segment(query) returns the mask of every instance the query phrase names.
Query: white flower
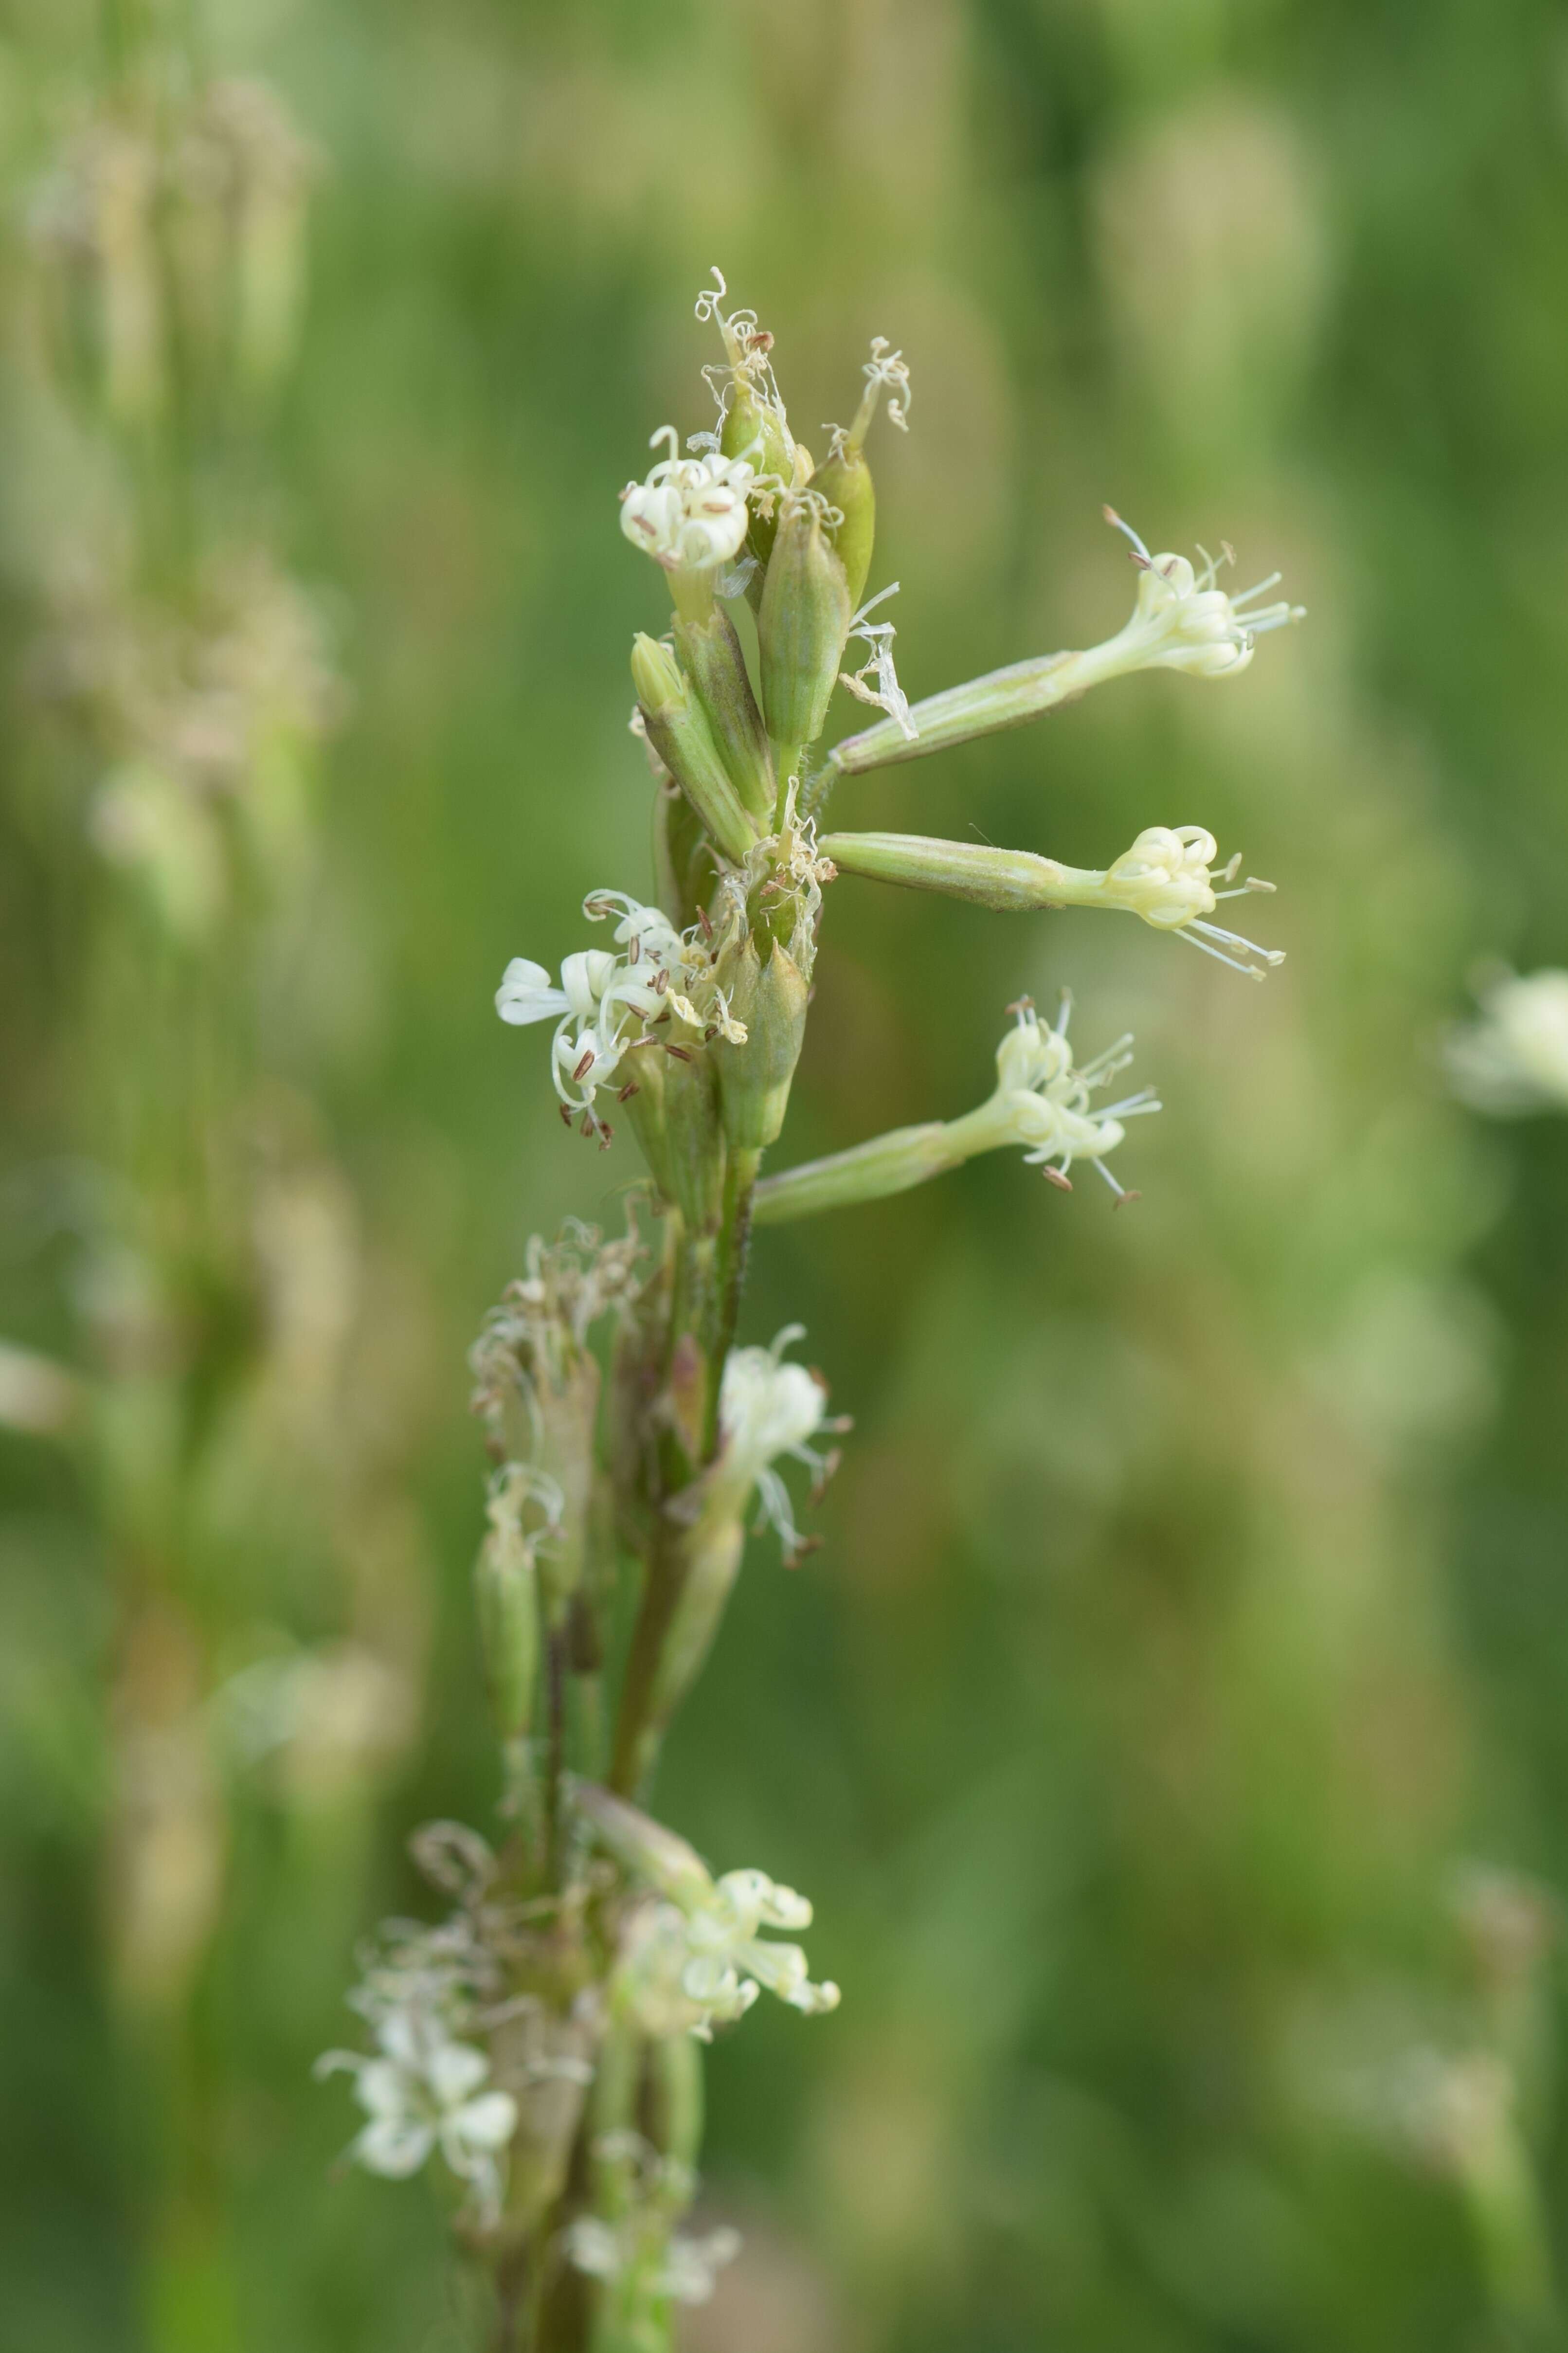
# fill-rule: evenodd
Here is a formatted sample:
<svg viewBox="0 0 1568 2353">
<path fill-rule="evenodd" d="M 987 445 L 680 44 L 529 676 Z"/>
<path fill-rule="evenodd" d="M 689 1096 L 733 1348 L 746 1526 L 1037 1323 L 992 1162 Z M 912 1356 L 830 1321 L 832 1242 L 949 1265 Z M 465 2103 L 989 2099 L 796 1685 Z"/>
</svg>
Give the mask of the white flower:
<svg viewBox="0 0 1568 2353">
<path fill-rule="evenodd" d="M 629 482 L 620 494 L 623 533 L 668 571 L 708 571 L 731 563 L 742 548 L 749 524 L 747 499 L 757 471 L 747 459 L 727 459 L 718 448 L 706 447 L 698 454 L 682 458 L 675 427 L 664 427 L 652 437 L 650 447 L 668 438 L 669 456 L 653 467 L 645 483 Z"/>
<path fill-rule="evenodd" d="M 1217 586 L 1219 565 L 1235 561 L 1228 545 L 1217 560 L 1200 548 L 1205 568 L 1197 574 L 1187 558 L 1169 553 L 1152 555 L 1140 536 L 1108 506 L 1105 518 L 1130 539 L 1141 575 L 1134 614 L 1118 638 L 1096 651 L 1109 658 L 1106 672 L 1163 666 L 1209 679 L 1237 674 L 1250 663 L 1258 636 L 1304 617 L 1304 609 L 1282 601 L 1248 611 L 1254 600 L 1279 584 L 1278 572 L 1234 599 Z"/>
<path fill-rule="evenodd" d="M 988 1144 L 1015 1143 L 1026 1146 L 1026 1159 L 1061 1189 L 1071 1189 L 1068 1171 L 1078 1157 L 1091 1160 L 1120 1201 L 1137 1198 L 1120 1185 L 1105 1164 L 1105 1155 L 1124 1140 L 1124 1118 L 1155 1113 L 1163 1107 L 1150 1087 L 1099 1111 L 1090 1106 L 1091 1091 L 1108 1083 L 1131 1062 L 1130 1034 L 1083 1066 L 1075 1066 L 1066 1035 L 1072 999 L 1065 991 L 1057 1024 L 1044 1028 L 1028 1000 L 1019 1002 L 1015 1026 L 1005 1035 L 996 1054 L 997 1087 L 989 1102 L 969 1118 L 986 1131 Z"/>
<path fill-rule="evenodd" d="M 1546 1108 L 1568 1109 L 1568 972 L 1546 969 L 1527 976 L 1508 975 L 1481 990 L 1479 1019 L 1455 1031 L 1447 1041 L 1446 1061 L 1456 1092 L 1473 1108 L 1502 1116 Z"/>
<path fill-rule="evenodd" d="M 500 1018 L 516 1027 L 558 1017 L 552 1049 L 552 1079 L 568 1120 L 578 1111 L 605 1142 L 611 1131 L 593 1109 L 595 1092 L 616 1078 L 634 1021 L 658 1019 L 674 1012 L 695 1027 L 703 1027 L 703 1018 L 677 985 L 687 978 L 689 947 L 659 910 L 643 905 L 623 893 L 603 891 L 589 894 L 583 906 L 588 920 L 599 922 L 619 913 L 614 934 L 623 953 L 586 949 L 565 957 L 557 987 L 544 966 L 521 956 L 509 962 L 494 1001 Z"/>
<path fill-rule="evenodd" d="M 423 2167 L 437 2146 L 451 2172 L 468 2183 L 482 2218 L 492 2222 L 500 2210 L 502 2154 L 517 2125 L 517 2105 L 509 2093 L 481 2090 L 490 2067 L 484 2052 L 452 2039 L 441 2021 L 428 2009 L 410 2004 L 389 2009 L 374 2023 L 380 2056 L 341 2051 L 328 2052 L 315 2064 L 318 2077 L 342 2069 L 355 2074 L 355 2097 L 370 2119 L 351 2145 L 350 2156 L 368 2170 L 390 2179 L 406 2178 Z"/>
<path fill-rule="evenodd" d="M 629 1933 L 625 1963 L 626 1990 L 645 2031 L 658 2036 L 686 2031 L 710 2041 L 715 2025 L 734 2022 L 749 2010 L 763 1988 L 806 2016 L 825 2014 L 839 2005 L 839 1989 L 830 1981 L 812 1982 L 806 1957 L 800 1945 L 765 1939 L 761 1928 L 805 1929 L 813 1918 L 810 1902 L 756 1871 L 736 1871 L 699 1893 L 682 1885 L 636 1916 Z"/>
<path fill-rule="evenodd" d="M 1173 932 L 1206 954 L 1258 980 L 1284 960 L 1284 952 L 1262 948 L 1234 932 L 1207 921 L 1220 899 L 1272 892 L 1274 885 L 1251 877 L 1237 887 L 1215 890 L 1215 881 L 1231 886 L 1240 864 L 1239 853 L 1217 870 L 1215 838 L 1200 827 L 1146 828 L 1100 879 L 1096 895 L 1105 903 L 1127 909 L 1155 928 Z"/>
<path fill-rule="evenodd" d="M 742 2243 L 739 2232 L 724 2227 L 700 2237 L 676 2232 L 661 2244 L 658 2229 L 635 2213 L 613 2223 L 595 2216 L 577 2216 L 563 2236 L 567 2257 L 576 2270 L 605 2282 L 620 2281 L 641 2264 L 647 2265 L 642 2284 L 649 2296 L 689 2305 L 705 2304 L 712 2295 L 717 2272 L 738 2255 Z"/>
<path fill-rule="evenodd" d="M 806 1442 L 824 1426 L 828 1393 L 819 1377 L 805 1366 L 783 1360 L 783 1350 L 805 1330 L 796 1324 L 782 1330 L 769 1347 L 733 1348 L 726 1360 L 721 1389 L 720 1419 L 724 1445 L 714 1476 L 727 1492 L 738 1496 L 742 1506 L 755 1486 L 765 1520 L 777 1529 L 789 1559 L 802 1549 L 787 1491 L 773 1463 L 785 1453 L 810 1467 L 819 1481 L 831 1474 L 836 1457 L 818 1452 Z"/>
</svg>

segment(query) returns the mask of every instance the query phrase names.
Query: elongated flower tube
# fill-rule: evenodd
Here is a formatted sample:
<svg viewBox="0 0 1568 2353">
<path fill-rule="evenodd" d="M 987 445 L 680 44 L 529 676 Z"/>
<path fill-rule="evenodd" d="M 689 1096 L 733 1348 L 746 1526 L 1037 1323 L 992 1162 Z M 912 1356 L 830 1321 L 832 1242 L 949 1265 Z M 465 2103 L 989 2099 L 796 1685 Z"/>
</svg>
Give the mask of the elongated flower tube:
<svg viewBox="0 0 1568 2353">
<path fill-rule="evenodd" d="M 1234 598 L 1218 586 L 1220 565 L 1233 560 L 1227 546 L 1219 559 L 1204 556 L 1200 572 L 1184 556 L 1168 553 L 1152 555 L 1137 534 L 1108 507 L 1106 519 L 1129 537 L 1140 577 L 1134 612 L 1117 636 L 1085 651 L 1058 652 L 1013 664 L 927 699 L 911 709 L 912 733 L 890 718 L 839 744 L 828 756 L 827 773 L 851 774 L 893 764 L 1020 724 L 1075 699 L 1091 686 L 1145 669 L 1171 669 L 1205 679 L 1235 677 L 1250 664 L 1258 637 L 1304 617 L 1304 609 L 1280 601 L 1260 607 L 1255 602 L 1278 585 L 1278 573 Z"/>
<path fill-rule="evenodd" d="M 1239 855 L 1217 868 L 1215 841 L 1205 828 L 1191 827 L 1145 828 L 1108 870 L 1079 870 L 1032 853 L 897 833 L 834 834 L 822 839 L 818 849 L 838 871 L 964 899 L 1005 913 L 1093 905 L 1132 913 L 1155 928 L 1173 934 L 1231 967 L 1258 980 L 1284 960 L 1284 951 L 1265 948 L 1209 920 L 1221 899 L 1272 892 L 1273 885 L 1251 877 L 1237 884 Z"/>
<path fill-rule="evenodd" d="M 905 1128 L 762 1181 L 755 1191 L 753 1219 L 763 1226 L 825 1210 L 889 1198 L 993 1149 L 1015 1145 L 1058 1189 L 1072 1190 L 1068 1170 L 1079 1158 L 1091 1161 L 1120 1202 L 1138 1198 L 1121 1187 L 1106 1165 L 1106 1155 L 1124 1141 L 1126 1118 L 1159 1112 L 1162 1106 L 1151 1087 L 1101 1108 L 1092 1104 L 1093 1092 L 1109 1084 L 1132 1060 L 1129 1035 L 1082 1066 L 1074 1065 L 1067 1034 L 1072 1000 L 1065 992 L 1057 1024 L 1044 1027 L 1026 998 L 1014 1008 L 1016 1018 L 996 1051 L 996 1089 L 982 1106 L 957 1120 Z"/>
</svg>

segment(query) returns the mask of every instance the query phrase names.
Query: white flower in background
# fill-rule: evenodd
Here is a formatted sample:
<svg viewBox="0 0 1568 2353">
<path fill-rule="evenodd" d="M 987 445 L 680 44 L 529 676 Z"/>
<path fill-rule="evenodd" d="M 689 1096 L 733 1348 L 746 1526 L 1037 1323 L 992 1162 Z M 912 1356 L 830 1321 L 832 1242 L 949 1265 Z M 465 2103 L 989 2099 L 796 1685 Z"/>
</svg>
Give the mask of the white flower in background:
<svg viewBox="0 0 1568 2353">
<path fill-rule="evenodd" d="M 1240 853 L 1218 868 L 1215 839 L 1202 827 L 1146 828 L 1104 873 L 1098 894 L 1105 903 L 1126 909 L 1156 928 L 1172 932 L 1221 962 L 1258 979 L 1284 961 L 1284 952 L 1265 948 L 1208 920 L 1220 900 L 1273 892 L 1274 885 L 1253 877 L 1235 885 Z"/>
<path fill-rule="evenodd" d="M 578 2272 L 605 2282 L 620 2281 L 642 2265 L 647 2265 L 642 2284 L 650 2297 L 692 2306 L 707 2303 L 713 2294 L 718 2271 L 736 2258 L 742 2245 L 739 2232 L 723 2227 L 700 2237 L 676 2232 L 665 2243 L 640 2216 L 633 2214 L 613 2223 L 595 2216 L 579 2216 L 569 2225 L 564 2241 L 568 2259 Z"/>
<path fill-rule="evenodd" d="M 705 446 L 699 453 L 682 458 L 675 427 L 666 426 L 650 438 L 652 448 L 667 438 L 670 455 L 654 466 L 644 483 L 629 482 L 620 494 L 623 533 L 668 571 L 707 571 L 733 563 L 745 541 L 749 522 L 747 500 L 757 471 L 747 459 L 727 459 L 718 448 Z"/>
<path fill-rule="evenodd" d="M 783 1454 L 808 1465 L 819 1482 L 830 1475 L 837 1459 L 834 1453 L 824 1455 L 807 1443 L 826 1425 L 827 1392 L 820 1377 L 805 1366 L 784 1359 L 783 1352 L 805 1328 L 793 1324 L 780 1332 L 770 1347 L 733 1348 L 726 1360 L 721 1390 L 720 1419 L 724 1443 L 714 1474 L 715 1484 L 742 1508 L 753 1487 L 757 1490 L 764 1519 L 777 1530 L 789 1560 L 802 1549 L 787 1490 L 773 1463 Z"/>
<path fill-rule="evenodd" d="M 1277 586 L 1281 575 L 1278 572 L 1235 598 L 1217 586 L 1220 565 L 1235 562 L 1228 545 L 1217 560 L 1200 548 L 1205 568 L 1197 574 L 1186 557 L 1168 553 L 1152 555 L 1140 536 L 1109 506 L 1105 519 L 1129 538 L 1141 575 L 1134 614 L 1120 635 L 1097 651 L 1109 659 L 1106 673 L 1162 666 L 1208 678 L 1237 675 L 1251 662 L 1258 637 L 1304 617 L 1304 609 L 1282 601 L 1257 608 L 1253 601 Z"/>
<path fill-rule="evenodd" d="M 406 2178 L 423 2167 L 437 2146 L 449 2169 L 468 2184 L 481 2219 L 492 2223 L 500 2211 L 504 2151 L 517 2125 L 517 2105 L 507 2092 L 483 2089 L 490 2066 L 483 2051 L 452 2039 L 443 2022 L 429 2010 L 411 2004 L 388 2009 L 374 2023 L 380 2055 L 329 2051 L 315 2064 L 318 2077 L 342 2069 L 355 2075 L 355 2097 L 370 2119 L 351 2145 L 349 2155 L 368 2170 L 390 2179 Z"/>
<path fill-rule="evenodd" d="M 1121 1201 L 1138 1198 L 1117 1183 L 1103 1157 L 1123 1141 L 1125 1118 L 1152 1113 L 1163 1108 L 1152 1086 L 1100 1110 L 1091 1106 L 1091 1091 L 1110 1083 L 1131 1060 L 1130 1034 L 1082 1066 L 1075 1066 L 1067 1037 L 1072 998 L 1065 991 L 1057 1024 L 1045 1028 L 1026 999 L 1017 1006 L 1015 1025 L 1005 1036 L 996 1054 L 997 1087 L 988 1103 L 971 1118 L 1005 1131 L 991 1140 L 1025 1145 L 1026 1161 L 1063 1189 L 1071 1189 L 1068 1172 L 1077 1158 L 1089 1159 Z"/>
<path fill-rule="evenodd" d="M 1508 974 L 1479 991 L 1480 1018 L 1453 1031 L 1447 1043 L 1446 1064 L 1455 1091 L 1471 1108 L 1500 1116 L 1552 1108 L 1568 1110 L 1568 972 L 1548 968 L 1528 976 Z"/>
</svg>

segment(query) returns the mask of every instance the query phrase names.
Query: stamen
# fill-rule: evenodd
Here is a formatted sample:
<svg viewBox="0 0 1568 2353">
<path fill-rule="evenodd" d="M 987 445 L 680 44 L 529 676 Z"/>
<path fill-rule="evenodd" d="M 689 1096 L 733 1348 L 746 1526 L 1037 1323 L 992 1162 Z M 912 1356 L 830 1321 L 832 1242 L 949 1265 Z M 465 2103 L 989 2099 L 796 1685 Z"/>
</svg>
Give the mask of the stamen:
<svg viewBox="0 0 1568 2353">
<path fill-rule="evenodd" d="M 1152 567 L 1152 560 L 1141 536 L 1108 504 L 1102 507 L 1103 518 L 1113 527 L 1123 533 L 1131 543 L 1135 558 L 1144 569 Z"/>
<path fill-rule="evenodd" d="M 1063 1169 L 1054 1169 L 1047 1164 L 1040 1164 L 1040 1173 L 1043 1178 L 1058 1189 L 1069 1193 L 1074 1189 L 1071 1181 L 1065 1172 L 1065 1163 Z"/>
</svg>

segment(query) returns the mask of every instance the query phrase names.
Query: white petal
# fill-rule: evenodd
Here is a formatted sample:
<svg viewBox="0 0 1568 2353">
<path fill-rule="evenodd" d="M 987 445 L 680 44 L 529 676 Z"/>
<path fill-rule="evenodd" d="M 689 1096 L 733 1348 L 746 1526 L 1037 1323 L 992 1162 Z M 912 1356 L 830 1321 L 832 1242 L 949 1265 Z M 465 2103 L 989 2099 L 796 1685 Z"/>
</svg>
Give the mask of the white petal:
<svg viewBox="0 0 1568 2353">
<path fill-rule="evenodd" d="M 547 968 L 522 957 L 510 961 L 494 1001 L 500 1018 L 514 1026 L 524 1026 L 568 1010 L 568 999 L 563 991 L 552 986 Z"/>
<path fill-rule="evenodd" d="M 429 2126 L 405 2119 L 401 2121 L 380 2116 L 368 2125 L 353 2144 L 351 2155 L 369 2170 L 386 2178 L 400 2179 L 412 2175 L 426 2161 L 434 2143 L 434 2135 Z"/>
<path fill-rule="evenodd" d="M 359 2070 L 354 2096 L 371 2116 L 384 2118 L 400 2116 L 406 2113 L 411 2105 L 409 2079 L 405 2070 L 392 2059 L 382 2059 L 365 2062 Z"/>
<path fill-rule="evenodd" d="M 441 2106 L 449 2109 L 456 2108 L 483 2082 L 489 2070 L 486 2055 L 471 2046 L 452 2042 L 443 2042 L 430 2054 L 426 2067 L 429 2083 Z"/>
<path fill-rule="evenodd" d="M 452 2117 L 452 2126 L 470 2147 L 487 2149 L 500 2148 L 510 2139 L 517 2125 L 517 2104 L 510 2094 L 495 2090 L 468 2103 Z"/>
</svg>

